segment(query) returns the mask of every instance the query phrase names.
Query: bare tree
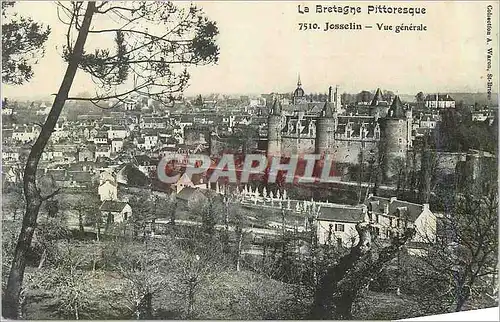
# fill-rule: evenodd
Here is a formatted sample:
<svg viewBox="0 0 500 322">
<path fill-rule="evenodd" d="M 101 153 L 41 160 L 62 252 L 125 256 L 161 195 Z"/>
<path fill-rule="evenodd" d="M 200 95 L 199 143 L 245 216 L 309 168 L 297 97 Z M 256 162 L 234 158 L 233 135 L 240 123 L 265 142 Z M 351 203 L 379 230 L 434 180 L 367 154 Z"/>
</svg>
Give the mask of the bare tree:
<svg viewBox="0 0 500 322">
<path fill-rule="evenodd" d="M 2 304 L 4 316 L 8 318 L 16 318 L 19 299 L 26 263 L 26 253 L 31 243 L 40 207 L 43 201 L 53 196 L 57 191 L 43 197 L 36 181 L 36 173 L 43 151 L 49 140 L 65 104 L 67 100 L 89 101 L 99 107 L 113 99 L 117 100 L 116 105 L 130 94 L 135 92 L 165 103 L 172 102 L 178 94 L 182 93 L 189 80 L 189 74 L 186 68 L 190 65 L 203 65 L 217 62 L 219 49 L 214 40 L 218 33 L 217 25 L 207 18 L 201 10 L 194 5 L 190 5 L 186 8 L 179 7 L 170 2 L 133 2 L 121 3 L 104 1 L 102 2 L 81 2 L 59 3 L 57 8 L 60 19 L 68 28 L 63 55 L 68 65 L 60 87 L 48 116 L 28 156 L 23 179 L 26 208 L 23 223 L 16 248 L 7 286 Z M 69 93 L 78 69 L 88 73 L 96 84 L 96 93 L 94 97 L 70 97 Z M 85 49 L 88 37 L 97 40 L 114 39 L 115 46 L 114 50 L 107 48 L 97 49 L 92 53 Z M 114 27 L 108 27 L 110 23 L 114 23 Z"/>
<path fill-rule="evenodd" d="M 177 253 L 176 248 L 173 244 L 165 240 L 147 240 L 143 243 L 132 242 L 127 244 L 115 243 L 109 244 L 107 254 L 111 256 L 110 260 L 113 266 L 127 282 L 126 292 L 126 296 L 131 304 L 129 307 L 131 313 L 137 319 L 153 319 L 153 297 L 160 291 L 171 287 L 172 281 L 170 280 L 173 267 L 173 260 L 179 257 Z"/>
<path fill-rule="evenodd" d="M 430 286 L 420 293 L 422 298 L 440 302 L 440 309 L 461 311 L 471 298 L 484 298 L 486 293 L 495 298 L 496 288 L 495 281 L 497 277 L 498 263 L 498 194 L 496 188 L 492 186 L 491 191 L 484 195 L 478 196 L 471 193 L 463 194 L 457 194 L 449 211 L 441 221 L 442 230 L 439 242 L 434 244 L 429 251 L 429 255 L 416 263 L 417 283 Z"/>
<path fill-rule="evenodd" d="M 356 227 L 359 237 L 359 242 L 351 249 L 350 253 L 342 257 L 337 264 L 330 268 L 320 281 L 318 288 L 316 292 L 311 314 L 311 319 L 352 319 L 352 306 L 359 293 L 369 282 L 374 277 L 382 270 L 385 264 L 393 259 L 404 245 L 408 241 L 412 238 L 415 232 L 413 229 L 408 229 L 401 237 L 397 237 L 392 240 L 390 245 L 377 250 L 373 249 L 373 244 L 371 233 L 371 226 L 360 222 Z"/>
</svg>

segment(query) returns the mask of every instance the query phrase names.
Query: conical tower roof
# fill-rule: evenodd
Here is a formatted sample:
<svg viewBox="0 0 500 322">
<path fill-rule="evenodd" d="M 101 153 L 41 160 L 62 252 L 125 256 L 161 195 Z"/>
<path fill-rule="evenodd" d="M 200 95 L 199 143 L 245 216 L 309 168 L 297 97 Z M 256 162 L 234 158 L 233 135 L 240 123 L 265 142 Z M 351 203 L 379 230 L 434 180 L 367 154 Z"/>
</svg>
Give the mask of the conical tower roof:
<svg viewBox="0 0 500 322">
<path fill-rule="evenodd" d="M 321 116 L 325 118 L 333 118 L 333 112 L 332 107 L 330 102 L 325 102 L 325 103 L 321 112 Z"/>
<path fill-rule="evenodd" d="M 282 110 L 282 108 L 280 100 L 277 98 L 275 98 L 272 108 L 271 113 L 273 115 L 280 115 Z"/>
<path fill-rule="evenodd" d="M 382 93 L 380 89 L 381 88 L 378 88 L 371 102 L 370 106 L 378 106 L 380 101 L 384 101 Z"/>
<path fill-rule="evenodd" d="M 396 95 L 392 103 L 390 108 L 389 108 L 387 116 L 393 118 L 403 118 L 405 117 L 405 113 L 404 106 L 399 97 L 399 96 Z"/>
</svg>

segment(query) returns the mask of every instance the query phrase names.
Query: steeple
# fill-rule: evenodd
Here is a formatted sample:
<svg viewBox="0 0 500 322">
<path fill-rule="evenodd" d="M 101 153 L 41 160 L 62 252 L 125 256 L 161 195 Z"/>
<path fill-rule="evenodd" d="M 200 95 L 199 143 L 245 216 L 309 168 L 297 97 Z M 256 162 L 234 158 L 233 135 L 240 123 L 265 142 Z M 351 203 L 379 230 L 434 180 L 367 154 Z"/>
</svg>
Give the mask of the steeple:
<svg viewBox="0 0 500 322">
<path fill-rule="evenodd" d="M 298 80 L 297 85 L 299 87 L 301 87 L 302 83 L 301 84 L 300 74 L 299 72 L 298 76 Z"/>
</svg>

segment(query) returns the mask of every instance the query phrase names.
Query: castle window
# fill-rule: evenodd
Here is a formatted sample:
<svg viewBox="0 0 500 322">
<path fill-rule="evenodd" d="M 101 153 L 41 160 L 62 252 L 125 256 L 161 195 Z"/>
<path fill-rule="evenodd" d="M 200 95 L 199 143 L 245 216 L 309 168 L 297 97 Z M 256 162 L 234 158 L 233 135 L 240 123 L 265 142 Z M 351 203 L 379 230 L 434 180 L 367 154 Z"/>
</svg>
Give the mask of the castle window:
<svg viewBox="0 0 500 322">
<path fill-rule="evenodd" d="M 401 138 L 398 139 L 399 144 L 402 144 L 403 143 L 403 139 Z"/>
<path fill-rule="evenodd" d="M 344 232 L 344 224 L 335 224 L 335 231 Z"/>
</svg>

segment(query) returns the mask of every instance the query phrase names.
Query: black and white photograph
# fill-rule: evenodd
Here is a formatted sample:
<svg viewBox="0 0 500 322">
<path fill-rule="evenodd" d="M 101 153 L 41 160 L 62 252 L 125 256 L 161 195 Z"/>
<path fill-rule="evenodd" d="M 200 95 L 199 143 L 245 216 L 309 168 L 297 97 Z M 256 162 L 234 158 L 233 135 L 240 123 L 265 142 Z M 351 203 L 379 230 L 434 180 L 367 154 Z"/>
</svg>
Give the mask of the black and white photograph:
<svg viewBox="0 0 500 322">
<path fill-rule="evenodd" d="M 1 173 L 2 320 L 323 320 L 498 321 L 498 201 L 499 1 L 255 1 L 2 1 Z"/>
</svg>

